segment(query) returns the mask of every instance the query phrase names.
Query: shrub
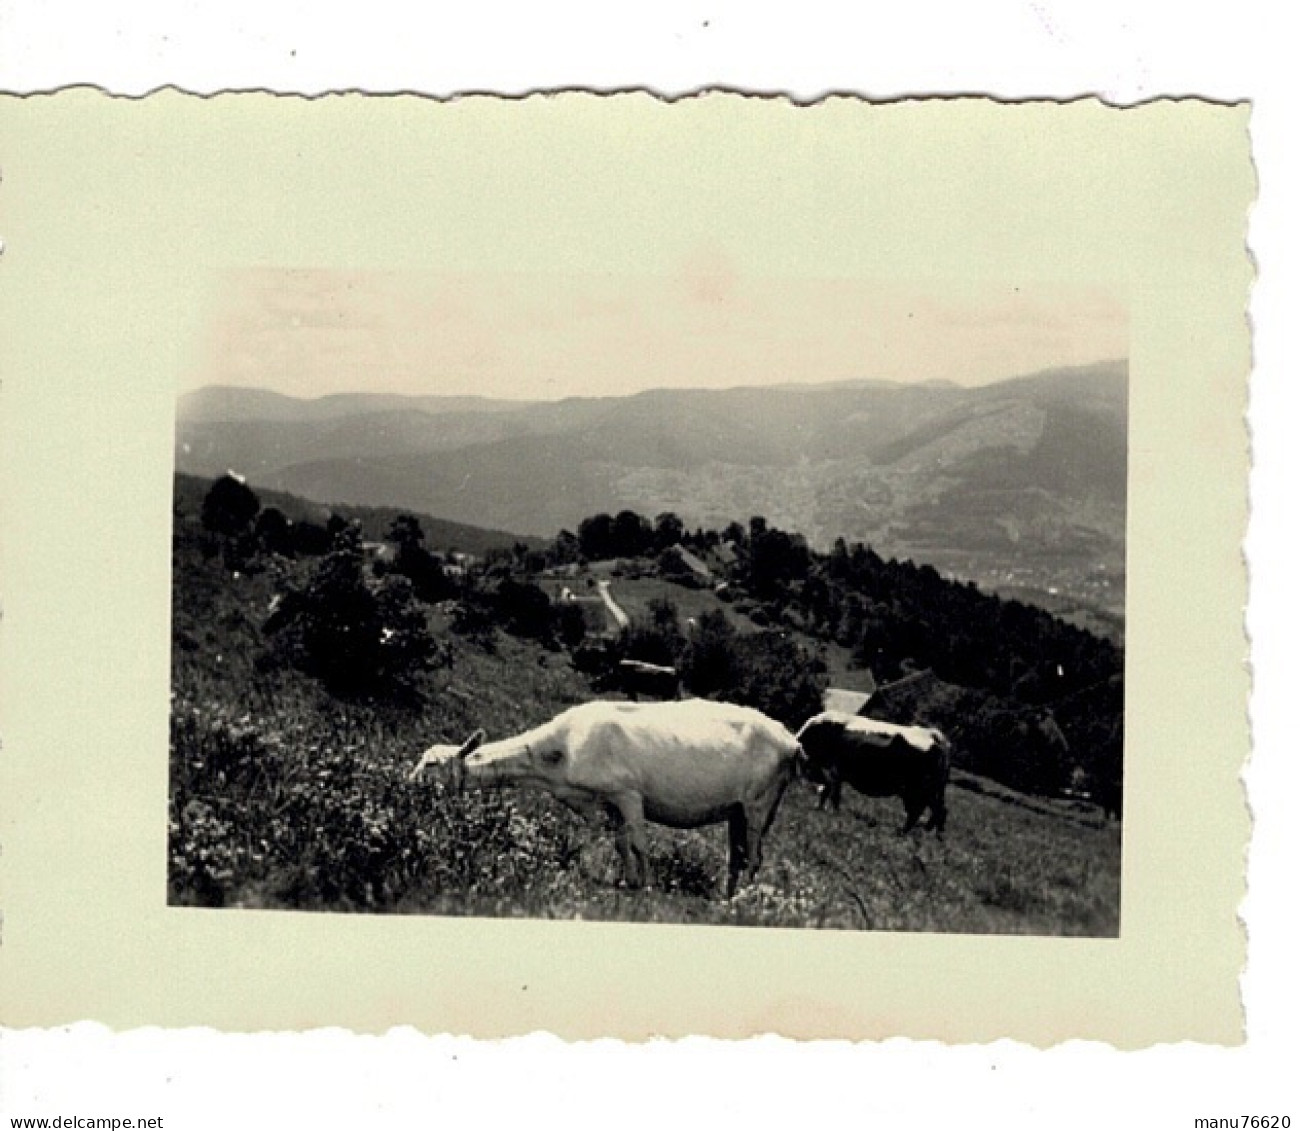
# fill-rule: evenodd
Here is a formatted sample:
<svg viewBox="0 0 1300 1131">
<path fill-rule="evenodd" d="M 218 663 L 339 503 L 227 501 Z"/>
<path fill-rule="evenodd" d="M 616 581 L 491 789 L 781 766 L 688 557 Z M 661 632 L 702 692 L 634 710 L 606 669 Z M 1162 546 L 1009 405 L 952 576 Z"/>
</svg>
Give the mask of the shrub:
<svg viewBox="0 0 1300 1131">
<path fill-rule="evenodd" d="M 785 634 L 766 633 L 739 638 L 737 645 L 741 675 L 734 693 L 737 702 L 755 707 L 795 729 L 822 709 L 822 699 L 827 683 L 824 663 L 818 656 L 813 656 Z"/>
<path fill-rule="evenodd" d="M 566 648 L 573 649 L 581 644 L 586 634 L 586 618 L 581 606 L 570 602 L 561 604 L 555 608 L 553 614 L 555 629 L 560 641 Z"/>
<path fill-rule="evenodd" d="M 530 582 L 519 582 L 508 577 L 500 583 L 495 596 L 495 604 L 498 617 L 507 631 L 519 636 L 544 640 L 551 638 L 552 620 L 552 606 L 549 598 L 541 588 Z"/>
<path fill-rule="evenodd" d="M 330 550 L 331 536 L 325 527 L 309 521 L 300 521 L 291 526 L 291 546 L 294 554 L 314 557 L 324 555 Z"/>
<path fill-rule="evenodd" d="M 214 533 L 227 536 L 235 536 L 247 531 L 259 512 L 260 502 L 257 495 L 241 481 L 230 475 L 224 475 L 215 480 L 202 505 L 201 521 L 205 529 Z"/>
<path fill-rule="evenodd" d="M 470 640 L 484 651 L 493 652 L 496 646 L 496 624 L 491 611 L 477 595 L 470 593 L 452 605 L 451 620 L 452 631 Z"/>
<path fill-rule="evenodd" d="M 654 598 L 649 604 L 648 617 L 636 619 L 620 632 L 617 648 L 620 657 L 661 665 L 675 666 L 686 647 L 686 637 L 682 631 L 676 605 L 664 598 Z"/>
<path fill-rule="evenodd" d="M 444 571 L 440 562 L 424 546 L 425 536 L 418 519 L 410 515 L 400 515 L 390 524 L 389 537 L 398 546 L 391 570 L 409 579 L 413 586 L 415 595 L 421 600 L 433 604 L 454 594 L 455 587 Z"/>
<path fill-rule="evenodd" d="M 686 687 L 696 695 L 724 697 L 738 685 L 740 673 L 736 646 L 737 632 L 722 610 L 709 610 L 698 618 L 696 629 L 682 656 L 680 671 Z"/>
<path fill-rule="evenodd" d="M 275 636 L 279 655 L 306 673 L 319 679 L 335 695 L 351 697 L 371 695 L 408 696 L 416 693 L 419 674 L 447 661 L 449 654 L 429 632 L 424 607 L 416 601 L 410 580 L 399 575 L 388 575 L 372 589 L 367 583 L 359 540 L 342 537 L 335 548 L 313 568 L 304 586 L 289 585 L 281 594 L 278 608 L 264 628 Z"/>
<path fill-rule="evenodd" d="M 784 633 L 739 634 L 719 609 L 702 615 L 681 660 L 681 673 L 686 686 L 697 695 L 729 700 L 756 708 L 790 726 L 798 726 L 821 709 L 822 694 L 827 684 L 824 661 L 811 655 Z"/>
<path fill-rule="evenodd" d="M 291 525 L 282 511 L 275 507 L 267 507 L 258 514 L 254 529 L 257 541 L 263 551 L 284 556 L 291 556 L 294 548 Z"/>
</svg>

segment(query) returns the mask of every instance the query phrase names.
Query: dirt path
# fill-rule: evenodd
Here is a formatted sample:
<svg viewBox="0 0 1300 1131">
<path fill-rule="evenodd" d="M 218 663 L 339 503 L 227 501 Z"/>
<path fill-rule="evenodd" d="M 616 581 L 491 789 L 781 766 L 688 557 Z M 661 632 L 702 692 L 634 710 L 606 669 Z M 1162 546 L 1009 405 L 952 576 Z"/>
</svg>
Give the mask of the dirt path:
<svg viewBox="0 0 1300 1131">
<path fill-rule="evenodd" d="M 606 580 L 599 580 L 597 584 L 600 596 L 604 602 L 609 613 L 620 630 L 629 627 L 630 619 L 624 610 L 617 604 L 610 591 L 610 582 Z"/>
</svg>

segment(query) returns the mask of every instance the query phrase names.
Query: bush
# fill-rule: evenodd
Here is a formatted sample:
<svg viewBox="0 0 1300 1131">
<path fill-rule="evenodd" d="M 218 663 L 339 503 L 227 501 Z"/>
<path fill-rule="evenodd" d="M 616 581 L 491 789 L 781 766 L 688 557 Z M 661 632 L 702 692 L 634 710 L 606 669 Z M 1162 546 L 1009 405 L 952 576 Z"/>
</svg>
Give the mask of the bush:
<svg viewBox="0 0 1300 1131">
<path fill-rule="evenodd" d="M 202 505 L 201 519 L 204 528 L 213 533 L 231 537 L 239 535 L 247 531 L 260 510 L 260 501 L 257 495 L 241 481 L 230 475 L 224 475 L 215 480 Z"/>
<path fill-rule="evenodd" d="M 450 597 L 455 591 L 455 587 L 444 571 L 439 560 L 424 547 L 425 536 L 418 519 L 410 515 L 399 515 L 390 526 L 389 536 L 398 548 L 390 570 L 409 579 L 414 588 L 414 594 L 421 600 L 431 604 Z"/>
<path fill-rule="evenodd" d="M 496 623 L 491 610 L 478 592 L 469 591 L 451 605 L 451 631 L 467 639 L 484 651 L 491 653 L 496 651 Z"/>
<path fill-rule="evenodd" d="M 680 662 L 683 681 L 693 694 L 727 700 L 751 706 L 794 728 L 821 710 L 822 695 L 827 684 L 824 661 L 812 655 L 783 633 L 739 634 L 719 609 L 702 615 Z"/>
<path fill-rule="evenodd" d="M 682 657 L 680 670 L 684 684 L 692 693 L 704 697 L 714 696 L 726 699 L 739 683 L 740 674 L 736 643 L 737 632 L 721 609 L 704 612 L 698 619 L 696 629 Z"/>
<path fill-rule="evenodd" d="M 686 638 L 681 628 L 677 608 L 670 600 L 655 597 L 649 604 L 649 617 L 636 619 L 620 633 L 617 648 L 620 657 L 666 666 L 675 666 L 687 646 Z"/>
<path fill-rule="evenodd" d="M 518 636 L 548 641 L 552 636 L 552 606 L 549 597 L 540 587 L 530 582 L 519 582 L 508 577 L 499 584 L 494 602 L 498 618 L 507 631 Z"/>
<path fill-rule="evenodd" d="M 581 645 L 586 635 L 586 617 L 581 607 L 575 603 L 569 602 L 556 607 L 553 614 L 556 633 L 560 641 L 566 648 L 573 649 Z"/>
<path fill-rule="evenodd" d="M 304 586 L 288 584 L 264 630 L 275 636 L 278 655 L 321 681 L 332 694 L 345 697 L 370 696 L 411 696 L 416 694 L 420 674 L 447 661 L 449 653 L 429 632 L 424 608 L 415 598 L 411 581 L 399 575 L 388 575 L 372 589 L 366 582 L 360 542 L 341 536 L 332 551 L 313 568 Z"/>
<path fill-rule="evenodd" d="M 618 659 L 617 652 L 604 641 L 598 642 L 585 642 L 575 649 L 572 657 L 574 668 L 582 674 L 593 677 L 607 676 L 612 670 Z"/>
<path fill-rule="evenodd" d="M 824 661 L 810 654 L 787 635 L 774 632 L 738 638 L 740 678 L 734 694 L 737 702 L 755 707 L 795 730 L 822 709 L 822 699 L 827 683 Z"/>
<path fill-rule="evenodd" d="M 317 557 L 325 554 L 329 551 L 331 542 L 330 535 L 325 527 L 309 521 L 301 521 L 292 525 L 290 541 L 292 552 L 296 555 Z"/>
</svg>

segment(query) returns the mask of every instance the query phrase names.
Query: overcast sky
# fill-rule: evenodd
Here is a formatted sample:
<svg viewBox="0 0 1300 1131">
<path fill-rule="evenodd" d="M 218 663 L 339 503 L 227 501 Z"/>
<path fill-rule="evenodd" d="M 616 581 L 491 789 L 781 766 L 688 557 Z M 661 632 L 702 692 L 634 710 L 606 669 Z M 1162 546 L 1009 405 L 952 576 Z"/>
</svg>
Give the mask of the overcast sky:
<svg viewBox="0 0 1300 1131">
<path fill-rule="evenodd" d="M 821 279 L 747 277 L 720 252 L 699 251 L 668 276 L 508 274 L 439 276 L 411 273 L 268 269 L 227 272 L 213 288 L 203 348 L 185 384 L 253 385 L 303 397 L 354 391 L 553 398 L 574 395 L 626 394 L 650 387 L 709 387 L 864 378 L 977 384 L 1056 366 L 1127 357 L 1129 325 L 1122 305 L 1102 293 L 1081 288 L 1040 287 L 1028 293 L 1011 286 L 956 289 Z"/>
</svg>

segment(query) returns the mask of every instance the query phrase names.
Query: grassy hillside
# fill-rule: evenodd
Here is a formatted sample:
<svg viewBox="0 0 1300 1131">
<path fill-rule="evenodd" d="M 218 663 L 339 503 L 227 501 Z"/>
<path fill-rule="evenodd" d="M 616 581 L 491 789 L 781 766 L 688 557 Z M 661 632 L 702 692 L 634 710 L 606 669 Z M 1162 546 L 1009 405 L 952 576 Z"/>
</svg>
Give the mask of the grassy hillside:
<svg viewBox="0 0 1300 1131">
<path fill-rule="evenodd" d="M 650 888 L 638 893 L 615 886 L 612 838 L 590 830 L 548 796 L 505 790 L 458 793 L 439 781 L 410 785 L 405 777 L 421 751 L 434 742 L 457 742 L 481 726 L 494 738 L 517 732 L 596 695 L 567 652 L 488 627 L 469 634 L 457 630 L 454 610 L 425 607 L 426 625 L 445 648 L 442 665 L 422 677 L 420 705 L 333 697 L 301 672 L 276 662 L 263 626 L 287 575 L 310 566 L 278 559 L 235 561 L 198 524 L 190 490 L 180 490 L 174 545 L 169 893 L 173 904 L 837 928 L 1114 936 L 1119 926 L 1119 828 L 1089 807 L 1029 798 L 967 773 L 950 789 L 948 839 L 898 835 L 902 804 L 848 794 L 839 813 L 819 812 L 811 785 L 792 785 L 765 846 L 764 872 L 729 901 L 720 898 L 727 840 L 723 826 L 689 832 L 650 827 Z M 712 593 L 671 586 L 660 579 L 614 580 L 614 594 L 635 613 L 669 592 L 686 616 L 725 606 Z"/>
<path fill-rule="evenodd" d="M 365 459 L 378 453 L 437 452 L 498 440 L 521 432 L 516 413 L 482 411 L 431 413 L 397 409 L 356 415 L 295 420 L 265 419 L 180 421 L 177 426 L 177 442 L 184 456 L 180 465 L 193 474 L 216 475 L 231 467 L 256 482 L 268 482 L 282 468 L 318 459 L 323 451 L 338 460 Z"/>
<path fill-rule="evenodd" d="M 259 487 L 254 491 L 264 507 L 276 507 L 291 521 L 324 524 L 332 513 L 359 523 L 365 538 L 376 541 L 386 538 L 394 518 L 412 512 L 395 506 L 367 506 L 343 503 L 329 504 L 316 503 L 285 492 Z M 455 550 L 480 556 L 491 550 L 511 547 L 517 543 L 534 546 L 541 543 L 539 538 L 451 521 L 417 512 L 428 547 L 441 551 Z M 177 511 L 192 516 L 199 514 L 203 499 L 212 485 L 212 479 L 178 473 L 174 480 L 174 492 Z"/>
</svg>

